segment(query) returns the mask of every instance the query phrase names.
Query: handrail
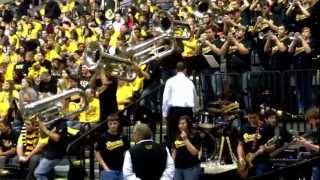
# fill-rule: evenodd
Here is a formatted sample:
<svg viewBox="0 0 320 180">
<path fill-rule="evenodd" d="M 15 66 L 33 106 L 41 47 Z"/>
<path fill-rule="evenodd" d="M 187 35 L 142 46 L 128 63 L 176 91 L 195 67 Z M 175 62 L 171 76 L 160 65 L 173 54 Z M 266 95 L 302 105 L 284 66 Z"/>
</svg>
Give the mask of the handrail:
<svg viewBox="0 0 320 180">
<path fill-rule="evenodd" d="M 107 121 L 108 120 L 103 120 L 102 122 L 98 123 L 98 125 L 97 126 L 90 129 L 82 135 L 70 143 L 68 145 L 66 151 L 68 155 L 70 150 L 75 144 L 76 144 L 82 140 L 89 135 L 90 135 L 98 129 L 102 127 Z M 150 92 L 142 97 L 140 97 L 135 101 L 131 103 L 127 106 L 121 111 L 117 112 L 117 114 L 120 114 L 128 109 L 142 100 L 151 95 L 160 89 L 165 85 L 163 84 L 161 84 L 155 88 Z"/>
</svg>

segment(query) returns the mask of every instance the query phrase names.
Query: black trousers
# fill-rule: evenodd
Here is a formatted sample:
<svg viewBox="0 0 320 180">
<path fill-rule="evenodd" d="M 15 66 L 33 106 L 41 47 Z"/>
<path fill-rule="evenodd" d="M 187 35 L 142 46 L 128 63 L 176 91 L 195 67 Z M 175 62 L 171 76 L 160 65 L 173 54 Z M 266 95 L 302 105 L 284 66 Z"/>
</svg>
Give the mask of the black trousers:
<svg viewBox="0 0 320 180">
<path fill-rule="evenodd" d="M 178 129 L 178 124 L 180 116 L 185 115 L 189 116 L 192 120 L 193 116 L 193 111 L 191 107 L 170 107 L 167 118 L 167 134 L 166 143 L 169 149 L 171 149 L 172 145 L 177 133 Z"/>
</svg>

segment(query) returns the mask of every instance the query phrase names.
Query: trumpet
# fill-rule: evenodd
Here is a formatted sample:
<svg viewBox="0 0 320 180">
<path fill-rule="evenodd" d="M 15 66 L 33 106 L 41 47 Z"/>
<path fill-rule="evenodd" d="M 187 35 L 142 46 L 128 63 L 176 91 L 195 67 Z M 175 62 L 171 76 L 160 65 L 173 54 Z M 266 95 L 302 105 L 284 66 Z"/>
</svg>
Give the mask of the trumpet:
<svg viewBox="0 0 320 180">
<path fill-rule="evenodd" d="M 50 125 L 58 120 L 62 118 L 67 118 L 78 114 L 86 110 L 88 105 L 88 101 L 86 97 L 85 93 L 83 90 L 76 88 L 72 89 L 71 89 L 59 94 L 51 96 L 45 98 L 25 105 L 21 107 L 21 110 L 23 117 L 27 119 L 37 117 L 47 126 Z M 65 108 L 64 107 L 64 102 L 72 96 L 75 96 L 73 95 L 78 95 L 83 99 L 83 103 L 82 103 L 80 108 L 79 109 L 72 112 L 66 112 Z"/>
</svg>

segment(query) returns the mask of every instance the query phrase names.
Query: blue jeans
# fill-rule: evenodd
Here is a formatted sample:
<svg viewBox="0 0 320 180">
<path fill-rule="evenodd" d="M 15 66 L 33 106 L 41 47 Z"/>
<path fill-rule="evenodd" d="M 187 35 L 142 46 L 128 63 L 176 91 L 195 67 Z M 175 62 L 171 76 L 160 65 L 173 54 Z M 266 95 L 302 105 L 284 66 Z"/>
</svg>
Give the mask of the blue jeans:
<svg viewBox="0 0 320 180">
<path fill-rule="evenodd" d="M 109 171 L 104 171 L 106 170 L 102 171 L 101 170 L 101 175 L 100 179 L 103 180 L 123 180 L 123 175 L 121 171 L 113 171 L 115 170 Z"/>
<path fill-rule="evenodd" d="M 50 160 L 46 158 L 42 158 L 39 163 L 37 167 L 34 172 L 34 176 L 35 176 L 37 180 L 46 180 L 50 179 L 48 178 L 50 174 L 54 168 L 54 167 L 60 163 L 61 159 L 56 159 Z"/>
<path fill-rule="evenodd" d="M 312 180 L 320 180 L 320 166 L 316 166 L 312 168 Z"/>
<path fill-rule="evenodd" d="M 182 169 L 176 168 L 175 173 L 174 180 L 199 180 L 200 176 L 201 169 L 199 164 L 197 165 L 196 165 L 190 168 Z"/>
<path fill-rule="evenodd" d="M 249 174 L 249 176 L 260 176 L 270 171 L 271 170 L 271 166 L 265 163 L 256 163 L 252 169 L 250 169 Z"/>
</svg>

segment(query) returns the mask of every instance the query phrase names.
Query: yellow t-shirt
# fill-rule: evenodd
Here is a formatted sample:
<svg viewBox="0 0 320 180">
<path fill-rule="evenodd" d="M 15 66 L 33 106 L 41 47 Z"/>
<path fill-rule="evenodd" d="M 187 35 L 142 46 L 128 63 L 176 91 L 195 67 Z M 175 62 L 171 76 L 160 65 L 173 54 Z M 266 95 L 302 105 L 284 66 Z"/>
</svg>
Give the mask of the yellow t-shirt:
<svg viewBox="0 0 320 180">
<path fill-rule="evenodd" d="M 3 120 L 3 119 L 8 113 L 9 107 L 9 103 L 0 102 L 0 119 Z"/>
<path fill-rule="evenodd" d="M 137 77 L 133 80 L 132 84 L 134 93 L 135 92 L 142 92 L 144 83 L 143 84 L 144 78 L 142 77 Z"/>
<path fill-rule="evenodd" d="M 48 51 L 45 56 L 46 59 L 50 61 L 51 61 L 56 58 L 60 58 L 59 54 L 58 53 L 55 49 L 51 49 L 53 50 Z"/>
<path fill-rule="evenodd" d="M 188 57 L 195 56 L 197 52 L 196 53 L 197 45 L 197 39 L 194 37 L 189 40 L 184 40 L 182 41 L 184 46 L 184 50 L 182 54 L 183 57 Z"/>
<path fill-rule="evenodd" d="M 17 63 L 18 59 L 18 55 L 15 53 L 10 53 L 9 57 L 10 63 L 15 63 L 13 64 Z"/>
<path fill-rule="evenodd" d="M 115 31 L 112 35 L 110 39 L 109 46 L 115 48 L 116 47 L 118 43 L 118 39 L 120 35 L 120 32 L 119 31 Z"/>
<path fill-rule="evenodd" d="M 39 70 L 35 70 L 35 69 L 31 67 L 28 73 L 28 77 L 33 80 L 39 77 L 40 77 L 41 74 L 48 71 L 46 68 L 42 67 L 41 66 Z"/>
<path fill-rule="evenodd" d="M 67 111 L 68 113 L 76 111 L 80 109 L 80 104 L 79 103 L 71 102 L 69 104 L 68 102 Z"/>
<path fill-rule="evenodd" d="M 5 81 L 13 80 L 14 71 L 14 67 L 15 63 L 9 63 L 7 67 L 6 74 L 5 72 L 4 78 L 5 76 Z"/>
<path fill-rule="evenodd" d="M 66 48 L 66 49 L 69 53 L 73 53 L 78 50 L 78 42 L 73 40 L 72 40 Z"/>
<path fill-rule="evenodd" d="M 119 110 L 123 110 L 125 107 L 124 103 L 132 97 L 134 92 L 133 86 L 131 84 L 127 84 L 125 85 L 119 86 L 117 90 L 116 97 L 117 95 L 118 108 Z"/>
<path fill-rule="evenodd" d="M 10 95 L 8 91 L 1 91 L 0 94 L 0 103 L 5 103 L 9 105 L 10 104 L 9 101 L 9 97 L 10 99 L 9 95 Z M 18 91 L 14 90 L 13 89 L 12 96 L 13 97 L 18 98 L 19 96 L 19 95 Z"/>
<path fill-rule="evenodd" d="M 27 38 L 29 33 L 29 28 L 27 23 L 23 22 L 22 23 L 22 31 L 21 35 L 23 38 Z"/>
<path fill-rule="evenodd" d="M 15 35 L 9 36 L 9 41 L 10 45 L 15 45 L 15 46 L 16 49 L 20 48 L 20 40 L 17 34 L 13 34 Z"/>
<path fill-rule="evenodd" d="M 37 21 L 33 21 L 32 24 L 33 22 L 34 28 L 35 30 L 39 32 L 40 31 L 42 30 L 42 24 L 41 23 Z"/>
<path fill-rule="evenodd" d="M 87 110 L 81 113 L 80 114 L 79 121 L 82 123 L 95 123 L 99 121 L 100 119 L 100 102 L 98 98 L 94 98 L 89 102 Z"/>
</svg>

